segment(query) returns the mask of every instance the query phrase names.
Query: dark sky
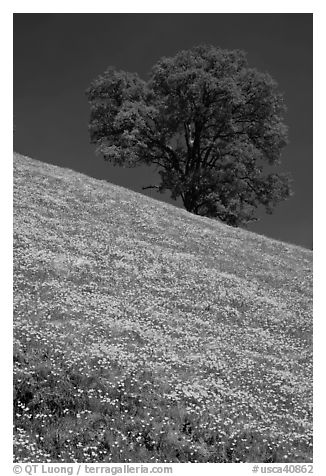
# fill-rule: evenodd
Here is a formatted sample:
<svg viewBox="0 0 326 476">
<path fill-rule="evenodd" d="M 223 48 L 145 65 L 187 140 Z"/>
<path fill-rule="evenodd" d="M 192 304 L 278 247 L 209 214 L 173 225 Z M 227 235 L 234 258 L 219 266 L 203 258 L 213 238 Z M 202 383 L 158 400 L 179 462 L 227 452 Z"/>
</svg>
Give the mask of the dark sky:
<svg viewBox="0 0 326 476">
<path fill-rule="evenodd" d="M 100 74 L 111 64 L 126 71 L 137 72 L 145 79 L 152 65 L 162 56 L 171 56 L 182 50 L 204 43 L 228 49 L 242 49 L 247 52 L 249 65 L 270 73 L 278 82 L 288 108 L 286 119 L 289 129 L 290 145 L 283 151 L 283 161 L 281 169 L 291 172 L 294 180 L 295 197 L 278 206 L 273 215 L 261 215 L 260 222 L 248 226 L 251 230 L 274 238 L 312 248 L 312 177 L 313 161 L 312 136 L 312 14 L 104 14 L 14 14 L 14 119 L 16 130 L 14 137 L 14 150 L 33 158 L 65 167 L 142 192 L 141 186 L 156 183 L 156 173 L 149 168 L 125 169 L 110 166 L 95 154 L 94 147 L 89 144 L 88 126 L 89 108 L 84 92 L 92 80 Z M 146 194 L 158 199 L 172 202 L 167 195 L 160 195 L 148 190 Z"/>
</svg>

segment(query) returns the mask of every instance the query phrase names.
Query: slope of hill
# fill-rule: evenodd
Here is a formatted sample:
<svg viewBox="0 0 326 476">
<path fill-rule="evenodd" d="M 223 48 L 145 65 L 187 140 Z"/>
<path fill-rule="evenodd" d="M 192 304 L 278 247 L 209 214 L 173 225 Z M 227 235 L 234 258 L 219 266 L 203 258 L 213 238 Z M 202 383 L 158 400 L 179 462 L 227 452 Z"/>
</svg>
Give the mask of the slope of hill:
<svg viewBox="0 0 326 476">
<path fill-rule="evenodd" d="M 312 252 L 204 218 L 103 181 L 14 154 L 14 417 L 15 421 L 14 448 L 15 462 L 43 462 L 310 462 L 312 457 Z"/>
</svg>

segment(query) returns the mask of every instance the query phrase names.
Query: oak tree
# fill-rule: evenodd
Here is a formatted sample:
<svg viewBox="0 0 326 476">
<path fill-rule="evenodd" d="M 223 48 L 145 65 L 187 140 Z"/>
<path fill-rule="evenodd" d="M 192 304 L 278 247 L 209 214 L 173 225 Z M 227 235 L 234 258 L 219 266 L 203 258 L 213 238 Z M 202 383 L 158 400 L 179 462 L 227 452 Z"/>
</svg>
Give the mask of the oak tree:
<svg viewBox="0 0 326 476">
<path fill-rule="evenodd" d="M 287 128 L 284 122 L 285 107 L 283 97 L 271 76 L 248 66 L 245 53 L 238 50 L 231 51 L 208 46 L 199 46 L 187 51 L 182 51 L 172 58 L 162 58 L 153 67 L 146 82 L 136 74 L 121 71 L 111 67 L 93 81 L 87 92 L 91 110 L 89 128 L 91 141 L 104 159 L 116 165 L 132 167 L 141 164 L 156 165 L 159 171 L 160 183 L 143 188 L 155 188 L 161 192 L 169 190 L 173 199 L 181 198 L 186 209 L 192 213 L 220 219 L 230 225 L 239 226 L 256 219 L 257 208 L 262 205 L 270 214 L 278 203 L 291 195 L 290 180 L 287 175 L 268 171 L 269 167 L 280 163 L 282 149 L 287 143 Z"/>
</svg>

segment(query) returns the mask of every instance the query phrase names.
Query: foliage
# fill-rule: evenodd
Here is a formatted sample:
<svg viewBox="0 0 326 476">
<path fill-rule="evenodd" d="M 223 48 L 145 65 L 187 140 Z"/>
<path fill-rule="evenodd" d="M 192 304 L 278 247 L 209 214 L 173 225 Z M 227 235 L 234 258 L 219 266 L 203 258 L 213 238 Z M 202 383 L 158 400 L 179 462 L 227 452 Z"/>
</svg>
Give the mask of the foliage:
<svg viewBox="0 0 326 476">
<path fill-rule="evenodd" d="M 161 184 L 143 188 L 156 188 L 161 192 L 169 190 L 173 199 L 181 198 L 186 209 L 196 214 L 219 218 L 234 227 L 256 219 L 255 210 L 261 204 L 270 214 L 276 204 L 291 195 L 289 176 L 266 172 L 266 165 L 280 164 L 281 149 L 287 144 L 287 129 L 283 121 L 285 106 L 275 81 L 268 75 L 249 67 L 244 52 L 218 49 L 211 46 L 200 46 L 187 51 L 182 51 L 172 58 L 163 58 L 154 65 L 147 83 L 136 75 L 110 68 L 93 82 L 87 92 L 91 108 L 91 114 L 89 127 L 91 142 L 96 144 L 97 151 L 113 164 L 135 166 L 143 163 L 158 166 Z"/>
</svg>

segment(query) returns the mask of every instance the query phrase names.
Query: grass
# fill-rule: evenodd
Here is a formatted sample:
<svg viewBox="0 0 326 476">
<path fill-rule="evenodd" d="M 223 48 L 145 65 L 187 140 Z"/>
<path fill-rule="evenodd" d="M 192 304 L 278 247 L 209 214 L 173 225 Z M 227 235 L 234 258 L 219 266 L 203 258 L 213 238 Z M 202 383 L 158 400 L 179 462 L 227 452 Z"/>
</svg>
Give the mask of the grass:
<svg viewBox="0 0 326 476">
<path fill-rule="evenodd" d="M 106 182 L 14 154 L 14 457 L 16 462 L 312 462 L 312 252 L 204 218 Z"/>
</svg>

